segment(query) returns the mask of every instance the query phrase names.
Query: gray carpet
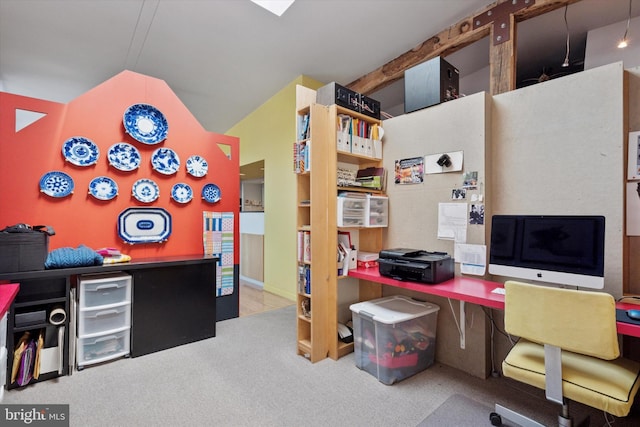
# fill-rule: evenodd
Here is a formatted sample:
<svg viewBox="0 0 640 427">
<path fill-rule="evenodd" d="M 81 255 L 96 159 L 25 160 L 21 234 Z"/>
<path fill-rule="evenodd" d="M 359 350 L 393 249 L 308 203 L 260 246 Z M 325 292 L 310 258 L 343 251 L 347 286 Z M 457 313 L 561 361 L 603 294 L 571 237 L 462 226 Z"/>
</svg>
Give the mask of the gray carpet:
<svg viewBox="0 0 640 427">
<path fill-rule="evenodd" d="M 548 411 L 543 396 L 515 390 L 505 378 L 478 379 L 458 370 L 437 363 L 426 370 L 393 385 L 384 385 L 373 376 L 355 366 L 353 353 L 335 361 L 328 359 L 313 364 L 296 353 L 295 306 L 217 323 L 217 337 L 135 358 L 124 358 L 76 371 L 72 375 L 5 392 L 3 404 L 70 404 L 70 425 L 74 427 L 110 426 L 251 426 L 304 427 L 325 426 L 416 426 L 455 394 L 469 396 L 490 409 L 496 401 L 515 410 L 533 408 L 538 415 L 556 411 Z M 488 425 L 488 413 L 477 421 L 479 426 Z"/>
<path fill-rule="evenodd" d="M 492 408 L 460 394 L 455 394 L 450 397 L 430 415 L 417 426 L 420 427 L 441 427 L 445 426 L 468 427 L 491 425 L 489 421 L 489 415 L 493 410 Z M 504 420 L 503 427 L 516 427 L 505 420 Z"/>
</svg>

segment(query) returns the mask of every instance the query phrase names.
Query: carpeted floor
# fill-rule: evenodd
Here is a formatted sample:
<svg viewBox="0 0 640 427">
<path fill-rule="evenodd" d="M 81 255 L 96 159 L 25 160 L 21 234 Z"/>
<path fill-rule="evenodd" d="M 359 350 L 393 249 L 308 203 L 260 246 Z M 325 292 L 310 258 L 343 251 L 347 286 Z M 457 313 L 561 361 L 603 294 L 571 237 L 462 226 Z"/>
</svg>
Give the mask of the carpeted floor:
<svg viewBox="0 0 640 427">
<path fill-rule="evenodd" d="M 450 397 L 424 420 L 417 427 L 441 427 L 445 426 L 468 427 L 474 427 L 484 425 L 490 425 L 489 419 L 489 415 L 493 410 L 492 408 L 465 396 L 460 394 L 455 394 Z M 516 427 L 505 420 L 504 420 L 503 427 Z"/>
<path fill-rule="evenodd" d="M 215 426 L 220 427 L 267 426 L 287 427 L 344 426 L 391 427 L 417 426 L 455 394 L 465 396 L 490 409 L 497 402 L 545 422 L 555 420 L 556 407 L 545 401 L 543 392 L 515 385 L 506 378 L 480 379 L 438 363 L 396 384 L 386 386 L 370 374 L 356 367 L 353 353 L 335 361 L 328 359 L 313 364 L 296 353 L 295 306 L 283 308 L 217 323 L 217 337 L 135 358 L 124 358 L 76 371 L 71 375 L 5 392 L 3 404 L 69 404 L 71 427 L 127 426 Z M 476 421 L 478 426 L 489 426 L 489 411 Z M 602 425 L 602 413 L 596 413 L 592 426 Z M 454 403 L 454 412 L 462 412 L 453 399 L 444 408 Z M 585 407 L 577 405 L 573 409 L 585 412 Z M 617 419 L 616 427 L 626 425 Z"/>
</svg>

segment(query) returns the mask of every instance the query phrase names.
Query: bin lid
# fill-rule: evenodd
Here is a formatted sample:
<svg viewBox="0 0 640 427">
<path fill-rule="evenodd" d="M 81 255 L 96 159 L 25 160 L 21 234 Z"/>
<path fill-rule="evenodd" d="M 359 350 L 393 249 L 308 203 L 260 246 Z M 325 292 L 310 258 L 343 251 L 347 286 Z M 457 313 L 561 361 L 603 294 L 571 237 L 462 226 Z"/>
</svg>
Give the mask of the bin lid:
<svg viewBox="0 0 640 427">
<path fill-rule="evenodd" d="M 432 303 L 418 301 L 408 297 L 400 295 L 397 295 L 353 304 L 349 307 L 355 314 L 365 314 L 372 318 L 376 321 L 387 324 L 395 324 L 423 316 L 435 312 L 439 311 L 439 306 Z"/>
</svg>

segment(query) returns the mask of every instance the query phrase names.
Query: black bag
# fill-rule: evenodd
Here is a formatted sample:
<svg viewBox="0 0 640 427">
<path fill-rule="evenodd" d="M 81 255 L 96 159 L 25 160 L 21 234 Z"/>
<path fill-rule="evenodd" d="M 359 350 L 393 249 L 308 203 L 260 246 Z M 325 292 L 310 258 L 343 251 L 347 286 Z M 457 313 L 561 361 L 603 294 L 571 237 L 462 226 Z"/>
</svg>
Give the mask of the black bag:
<svg viewBox="0 0 640 427">
<path fill-rule="evenodd" d="M 43 270 L 48 253 L 48 244 L 49 236 L 55 235 L 53 228 L 48 226 L 43 225 L 31 226 L 27 224 L 17 224 L 0 229 L 0 273 L 6 273 L 37 270 Z"/>
</svg>

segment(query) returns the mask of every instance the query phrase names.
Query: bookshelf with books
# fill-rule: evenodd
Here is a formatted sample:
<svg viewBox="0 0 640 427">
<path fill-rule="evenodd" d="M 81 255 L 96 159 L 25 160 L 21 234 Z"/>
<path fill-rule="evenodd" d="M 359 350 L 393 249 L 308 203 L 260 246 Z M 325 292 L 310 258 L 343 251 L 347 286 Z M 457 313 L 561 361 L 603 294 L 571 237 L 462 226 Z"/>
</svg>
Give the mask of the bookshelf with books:
<svg viewBox="0 0 640 427">
<path fill-rule="evenodd" d="M 335 360 L 353 351 L 353 343 L 344 343 L 338 339 L 338 322 L 344 323 L 346 319 L 338 319 L 339 290 L 336 251 L 338 244 L 338 207 L 338 192 L 346 190 L 344 186 L 338 186 L 338 164 L 358 169 L 382 168 L 381 144 L 378 143 L 376 158 L 373 143 L 369 152 L 351 152 L 353 134 L 345 136 L 340 126 L 350 120 L 362 130 L 379 127 L 381 121 L 335 105 L 326 106 L 317 104 L 312 100 L 302 105 L 297 91 L 296 138 L 294 146 L 294 170 L 297 182 L 297 243 L 298 247 L 297 266 L 298 287 L 297 298 L 297 352 L 313 362 L 329 357 Z M 378 252 L 382 249 L 382 229 L 378 227 L 358 227 L 357 251 Z M 360 280 L 358 293 L 360 302 L 382 296 L 381 284 Z M 353 190 L 383 196 L 383 191 L 357 186 Z M 348 137 L 350 145 L 337 146 L 341 137 Z M 299 155 L 304 143 L 305 155 Z M 366 148 L 367 142 L 362 140 L 361 145 Z"/>
</svg>

